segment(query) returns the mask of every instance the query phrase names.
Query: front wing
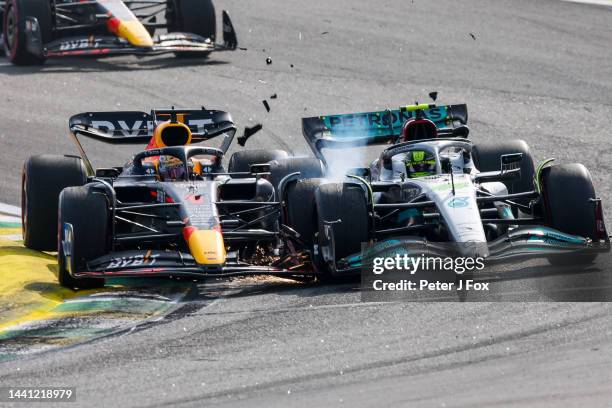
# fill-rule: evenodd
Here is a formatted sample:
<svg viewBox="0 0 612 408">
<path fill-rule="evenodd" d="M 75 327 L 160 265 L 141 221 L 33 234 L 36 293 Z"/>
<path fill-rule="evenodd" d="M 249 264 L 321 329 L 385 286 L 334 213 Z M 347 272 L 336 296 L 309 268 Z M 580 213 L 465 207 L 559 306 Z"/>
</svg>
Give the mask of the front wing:
<svg viewBox="0 0 612 408">
<path fill-rule="evenodd" d="M 201 265 L 196 263 L 194 258 L 190 254 L 177 251 L 124 251 L 111 253 L 95 259 L 87 263 L 87 271 L 75 271 L 71 274 L 76 278 L 97 277 L 182 277 L 194 279 L 216 278 L 236 276 L 261 275 L 268 275 L 284 277 L 316 276 L 317 272 L 309 268 L 303 267 L 289 267 L 285 265 L 253 265 L 237 261 L 227 262 L 223 265 Z"/>
<path fill-rule="evenodd" d="M 137 55 L 156 55 L 174 52 L 195 52 L 202 53 L 232 49 L 222 45 L 216 44 L 208 39 L 189 33 L 173 33 L 160 35 L 155 38 L 153 47 L 135 47 L 125 40 L 120 38 L 111 36 L 85 37 L 75 37 L 59 39 L 47 44 L 41 51 L 42 55 L 49 58 L 68 56 L 83 56 L 87 55 L 96 56 L 128 54 Z"/>
<path fill-rule="evenodd" d="M 499 265 L 532 259 L 543 259 L 557 256 L 578 255 L 598 255 L 611 252 L 612 248 L 609 239 L 601 242 L 593 242 L 585 238 L 560 232 L 551 228 L 539 226 L 521 228 L 501 236 L 495 240 L 487 243 L 489 254 L 485 259 L 487 265 Z M 409 245 L 415 254 L 426 254 L 431 257 L 444 257 L 449 256 L 449 243 L 441 243 L 431 242 L 418 238 L 408 238 L 404 239 L 398 238 L 380 242 L 369 249 L 367 254 L 360 253 L 349 256 L 338 262 L 336 266 L 336 272 L 340 274 L 354 274 L 360 272 L 368 257 L 382 250 L 386 252 L 393 248 L 402 249 Z"/>
</svg>

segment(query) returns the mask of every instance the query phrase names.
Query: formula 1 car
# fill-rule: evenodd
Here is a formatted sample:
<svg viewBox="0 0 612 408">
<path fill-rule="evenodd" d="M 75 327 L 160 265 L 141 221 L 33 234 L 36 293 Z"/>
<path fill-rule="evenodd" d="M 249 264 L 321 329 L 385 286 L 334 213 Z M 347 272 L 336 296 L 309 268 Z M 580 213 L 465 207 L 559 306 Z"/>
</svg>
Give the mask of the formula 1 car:
<svg viewBox="0 0 612 408">
<path fill-rule="evenodd" d="M 336 182 L 319 184 L 315 196 L 317 227 L 316 251 L 332 275 L 337 276 L 358 271 L 363 261 L 361 244 L 365 242 L 384 243 L 395 237 L 407 237 L 422 248 L 428 247 L 435 253 L 436 243 L 455 243 L 460 256 L 482 257 L 491 262 L 505 262 L 515 257 L 546 257 L 553 263 L 574 262 L 589 263 L 600 253 L 610 251 L 610 243 L 603 218 L 602 203 L 596 196 L 589 172 L 582 164 L 553 164 L 550 159 L 535 167 L 527 144 L 520 140 L 489 143 L 472 143 L 468 138 L 467 105 L 423 105 L 408 106 L 395 110 L 304 118 L 302 122 L 304 135 L 315 156 L 328 166 L 323 150 L 383 144 L 390 144 L 369 167 L 348 170 L 346 178 Z"/>
<path fill-rule="evenodd" d="M 255 274 L 290 276 L 316 275 L 310 264 L 309 245 L 302 241 L 301 224 L 294 225 L 287 219 L 286 212 L 301 213 L 310 202 L 293 198 L 281 201 L 289 178 L 301 175 L 306 178 L 321 178 L 323 170 L 320 160 L 314 158 L 292 157 L 280 150 L 247 150 L 234 153 L 225 169 L 223 159 L 233 140 L 236 129 L 228 112 L 203 109 L 199 110 L 155 110 L 151 112 L 94 112 L 75 115 L 69 121 L 70 134 L 76 145 L 81 157 L 45 155 L 30 157 L 24 165 L 22 183 L 22 217 L 24 244 L 28 248 L 43 251 L 57 251 L 60 285 L 72 288 L 89 288 L 103 285 L 106 277 L 138 277 L 167 276 L 199 278 Z M 114 144 L 148 143 L 146 150 L 134 155 L 124 166 L 94 169 L 79 140 L 79 135 Z M 196 145 L 213 139 L 220 141 L 219 147 Z"/>
<path fill-rule="evenodd" d="M 204 57 L 214 50 L 234 50 L 238 46 L 237 37 L 228 13 L 223 10 L 223 44 L 216 44 L 216 17 L 212 0 L 87 0 L 83 1 L 63 0 L 0 0 L 0 25 L 5 53 L 12 63 L 20 65 L 42 64 L 47 58 L 67 56 L 104 56 L 122 54 L 153 55 L 173 52 L 180 57 Z M 166 29 L 166 33 L 154 36 L 156 29 Z"/>
</svg>

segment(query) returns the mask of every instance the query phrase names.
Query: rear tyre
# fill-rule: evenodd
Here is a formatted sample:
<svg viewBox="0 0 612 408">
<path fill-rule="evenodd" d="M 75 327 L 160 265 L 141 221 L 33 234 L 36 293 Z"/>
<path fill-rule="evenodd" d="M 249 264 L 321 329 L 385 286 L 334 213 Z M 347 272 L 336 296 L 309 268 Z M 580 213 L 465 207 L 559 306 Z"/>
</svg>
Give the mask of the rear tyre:
<svg viewBox="0 0 612 408">
<path fill-rule="evenodd" d="M 71 247 L 71 255 L 73 272 L 86 270 L 86 263 L 109 252 L 110 244 L 108 203 L 104 194 L 94 191 L 90 186 L 68 187 L 61 193 L 59 201 L 59 217 L 58 226 L 60 238 L 58 249 L 58 263 L 59 269 L 58 280 L 60 285 L 72 289 L 89 289 L 103 287 L 105 282 L 104 278 L 74 278 L 70 273 L 65 251 L 65 246 Z M 72 237 L 67 237 L 65 224 L 72 224 Z"/>
<path fill-rule="evenodd" d="M 247 150 L 243 151 L 239 151 L 232 154 L 228 166 L 228 172 L 250 172 L 250 166 L 254 164 L 263 164 L 275 160 L 284 159 L 290 156 L 286 151 L 280 150 Z"/>
<path fill-rule="evenodd" d="M 212 0 L 169 0 L 167 6 L 167 11 L 166 18 L 169 25 L 168 32 L 178 32 L 193 33 L 205 38 L 208 38 L 214 43 L 216 36 L 216 20 L 215 9 Z M 176 56 L 182 58 L 206 58 L 210 52 L 175 52 Z"/>
<path fill-rule="evenodd" d="M 46 0 L 7 0 L 3 14 L 2 29 L 5 53 L 12 63 L 18 65 L 39 65 L 44 63 L 45 58 L 39 55 L 32 54 L 27 50 L 25 29 L 26 29 L 26 16 L 35 17 L 38 21 L 42 41 L 43 45 L 51 41 L 52 37 L 52 29 L 53 19 L 50 2 Z"/>
<path fill-rule="evenodd" d="M 590 174 L 584 165 L 576 163 L 572 164 L 554 165 L 544 169 L 541 176 L 546 225 L 565 233 L 593 239 L 596 237 L 596 220 L 594 204 L 591 200 L 596 197 Z M 548 258 L 553 265 L 570 264 L 584 264 L 592 262 L 597 255 L 573 255 Z"/>
<path fill-rule="evenodd" d="M 310 178 L 308 179 L 298 180 L 289 184 L 286 189 L 286 204 L 285 223 L 300 234 L 300 239 L 311 247 L 315 241 L 315 232 L 318 230 L 317 225 L 315 194 L 317 188 L 325 181 L 320 178 Z"/>
<path fill-rule="evenodd" d="M 366 196 L 364 191 L 359 185 L 350 183 L 329 183 L 320 185 L 315 194 L 316 207 L 318 218 L 318 240 L 320 251 L 325 247 L 330 247 L 334 253 L 333 261 L 328 266 L 329 276 L 333 278 L 341 278 L 333 264 L 350 255 L 360 252 L 362 243 L 368 241 L 368 216 Z M 333 243 L 331 239 L 331 233 L 333 233 Z"/>
<path fill-rule="evenodd" d="M 525 141 L 521 140 L 510 140 L 510 141 L 491 143 L 481 143 L 474 145 L 472 153 L 473 159 L 477 169 L 483 172 L 500 170 L 501 164 L 501 156 L 505 154 L 519 153 L 523 154 L 521 165 L 521 179 L 514 181 L 503 181 L 510 194 L 534 190 L 533 180 L 535 172 L 535 168 L 529 147 Z M 529 199 L 519 199 L 514 201 L 524 204 L 528 204 Z"/>
<path fill-rule="evenodd" d="M 41 155 L 30 157 L 24 164 L 22 175 L 22 198 L 21 202 L 22 214 L 22 229 L 24 244 L 27 248 L 42 251 L 53 251 L 57 249 L 58 198 L 62 190 L 67 187 L 84 185 L 87 180 L 87 174 L 81 158 L 72 156 Z"/>
</svg>

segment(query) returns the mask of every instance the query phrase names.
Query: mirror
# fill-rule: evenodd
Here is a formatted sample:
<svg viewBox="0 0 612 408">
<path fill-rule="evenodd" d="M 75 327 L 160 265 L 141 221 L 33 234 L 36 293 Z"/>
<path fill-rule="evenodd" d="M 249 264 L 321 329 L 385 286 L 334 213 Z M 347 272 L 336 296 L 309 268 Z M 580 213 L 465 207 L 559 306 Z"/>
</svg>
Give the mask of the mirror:
<svg viewBox="0 0 612 408">
<path fill-rule="evenodd" d="M 346 175 L 352 175 L 357 176 L 362 178 L 366 178 L 366 179 L 370 177 L 370 169 L 368 168 L 351 168 L 346 171 Z"/>
</svg>

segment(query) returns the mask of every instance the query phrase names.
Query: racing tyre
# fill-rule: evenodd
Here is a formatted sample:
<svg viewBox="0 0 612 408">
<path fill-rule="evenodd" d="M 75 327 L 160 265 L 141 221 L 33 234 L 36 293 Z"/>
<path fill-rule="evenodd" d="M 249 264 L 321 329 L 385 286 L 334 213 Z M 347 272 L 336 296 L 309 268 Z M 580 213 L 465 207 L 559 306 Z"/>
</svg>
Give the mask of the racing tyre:
<svg viewBox="0 0 612 408">
<path fill-rule="evenodd" d="M 254 164 L 261 164 L 270 162 L 270 161 L 282 159 L 289 157 L 289 155 L 286 151 L 280 150 L 247 150 L 243 151 L 239 151 L 232 154 L 228 166 L 228 172 L 250 172 L 250 166 Z M 234 176 L 238 178 L 239 176 Z"/>
<path fill-rule="evenodd" d="M 35 17 L 38 21 L 42 42 L 44 45 L 52 40 L 52 29 L 53 19 L 50 1 L 42 0 L 7 0 L 3 16 L 2 28 L 5 53 L 12 63 L 18 65 L 39 65 L 45 62 L 45 58 L 39 55 L 32 54 L 27 50 L 25 28 L 26 30 L 26 16 Z"/>
<path fill-rule="evenodd" d="M 368 215 L 366 195 L 361 186 L 351 183 L 327 183 L 319 186 L 315 194 L 315 198 L 318 221 L 318 241 L 321 252 L 325 246 L 333 250 L 333 262 L 329 262 L 328 272 L 331 278 L 339 278 L 343 275 L 338 273 L 335 264 L 343 258 L 361 251 L 361 243 L 368 241 Z"/>
<path fill-rule="evenodd" d="M 25 247 L 41 251 L 55 251 L 57 247 L 58 198 L 62 190 L 67 187 L 84 185 L 87 180 L 87 174 L 81 159 L 74 156 L 40 155 L 30 157 L 24 164 L 22 175 L 22 196 L 21 200 L 22 218 L 22 233 Z"/>
<path fill-rule="evenodd" d="M 105 282 L 103 278 L 74 278 L 69 271 L 68 259 L 72 260 L 73 271 L 84 271 L 86 267 L 86 262 L 108 253 L 110 245 L 108 202 L 104 194 L 86 186 L 65 188 L 62 192 L 59 201 L 59 214 L 58 227 L 60 238 L 58 248 L 58 264 L 59 268 L 58 279 L 61 286 L 73 289 L 89 289 L 103 287 Z M 72 229 L 72 234 L 68 229 L 68 223 Z"/>
<path fill-rule="evenodd" d="M 593 239 L 596 237 L 596 219 L 594 203 L 590 200 L 596 197 L 590 174 L 584 165 L 575 163 L 573 164 L 553 165 L 542 170 L 541 178 L 545 217 L 546 222 L 550 227 L 565 233 Z M 592 262 L 597 255 L 573 255 L 561 256 L 548 259 L 553 265 L 570 264 L 584 264 Z"/>
<path fill-rule="evenodd" d="M 168 32 L 178 32 L 193 33 L 205 38 L 210 38 L 214 44 L 216 36 L 216 20 L 215 9 L 212 0 L 168 0 L 166 19 L 169 25 Z M 183 58 L 204 58 L 211 52 L 175 52 L 175 56 Z"/>
<path fill-rule="evenodd" d="M 530 191 L 534 189 L 533 181 L 535 172 L 534 162 L 528 146 L 526 142 L 522 140 L 510 140 L 510 141 L 490 143 L 481 143 L 474 145 L 473 152 L 473 159 L 477 169 L 482 172 L 489 171 L 496 171 L 500 170 L 501 162 L 501 156 L 505 154 L 518 153 L 523 153 L 521 165 L 521 179 L 513 181 L 504 181 L 509 193 L 516 193 Z M 518 199 L 517 202 L 528 205 L 529 199 Z"/>
<path fill-rule="evenodd" d="M 309 157 L 289 157 L 282 159 L 277 159 L 270 162 L 271 166 L 270 171 L 271 172 L 270 181 L 277 191 L 281 180 L 292 173 L 300 173 L 299 177 L 300 179 L 313 178 L 322 178 L 324 173 L 321 161 L 315 158 Z"/>
<path fill-rule="evenodd" d="M 289 184 L 286 189 L 286 193 L 285 197 L 286 203 L 285 223 L 300 234 L 300 239 L 311 247 L 314 242 L 314 237 L 317 230 L 317 222 L 315 198 L 316 189 L 325 181 L 320 178 L 310 178 L 295 181 Z"/>
</svg>

